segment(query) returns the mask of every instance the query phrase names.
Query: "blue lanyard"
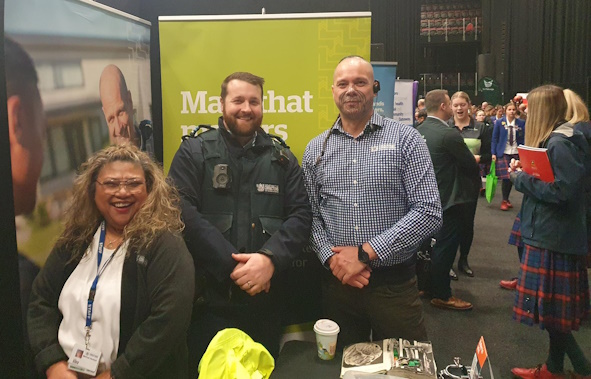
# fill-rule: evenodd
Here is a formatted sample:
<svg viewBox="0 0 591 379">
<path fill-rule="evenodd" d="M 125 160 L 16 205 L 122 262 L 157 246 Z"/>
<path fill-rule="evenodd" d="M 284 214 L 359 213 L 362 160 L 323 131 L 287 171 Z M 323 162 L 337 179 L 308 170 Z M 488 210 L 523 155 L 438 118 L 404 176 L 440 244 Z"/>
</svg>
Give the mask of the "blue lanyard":
<svg viewBox="0 0 591 379">
<path fill-rule="evenodd" d="M 90 336 L 90 332 L 92 324 L 92 316 L 94 300 L 99 279 L 102 274 L 115 255 L 119 248 L 116 249 L 111 256 L 107 260 L 102 268 L 100 266 L 103 254 L 106 231 L 105 223 L 104 220 L 101 224 L 101 229 L 100 233 L 98 249 L 97 253 L 97 273 L 95 278 L 91 286 L 87 302 L 86 327 L 86 343 L 87 349 Z"/>
</svg>

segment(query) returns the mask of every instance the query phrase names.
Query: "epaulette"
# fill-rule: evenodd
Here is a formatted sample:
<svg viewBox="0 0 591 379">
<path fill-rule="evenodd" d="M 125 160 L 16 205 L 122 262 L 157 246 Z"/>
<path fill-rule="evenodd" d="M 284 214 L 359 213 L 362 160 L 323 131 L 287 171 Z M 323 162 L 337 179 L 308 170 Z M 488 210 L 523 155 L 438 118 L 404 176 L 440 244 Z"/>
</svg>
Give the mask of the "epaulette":
<svg viewBox="0 0 591 379">
<path fill-rule="evenodd" d="M 279 144 L 284 148 L 290 149 L 289 148 L 289 147 L 286 143 L 282 138 L 278 136 L 273 134 L 267 133 L 272 139 L 273 143 L 276 144 L 278 143 Z"/>
<path fill-rule="evenodd" d="M 216 128 L 214 128 L 210 125 L 205 124 L 201 124 L 196 127 L 188 134 L 183 136 L 182 139 L 183 141 L 189 138 L 195 138 L 198 136 L 198 132 L 201 128 L 202 129 L 212 130 Z"/>
<path fill-rule="evenodd" d="M 273 155 L 277 162 L 282 166 L 286 166 L 289 162 L 290 159 L 288 155 L 285 150 L 289 150 L 289 147 L 284 140 L 280 137 L 276 135 L 270 134 L 268 133 L 273 143 L 275 151 Z"/>
</svg>

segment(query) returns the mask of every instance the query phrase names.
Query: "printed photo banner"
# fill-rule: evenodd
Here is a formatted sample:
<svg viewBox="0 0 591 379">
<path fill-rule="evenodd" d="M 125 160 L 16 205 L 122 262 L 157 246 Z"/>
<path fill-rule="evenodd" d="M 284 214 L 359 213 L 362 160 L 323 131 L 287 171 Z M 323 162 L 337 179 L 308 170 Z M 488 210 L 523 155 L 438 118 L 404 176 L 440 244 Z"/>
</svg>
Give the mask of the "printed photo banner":
<svg viewBox="0 0 591 379">
<path fill-rule="evenodd" d="M 249 72 L 265 78 L 263 129 L 284 139 L 300 161 L 306 145 L 314 137 L 331 126 L 338 114 L 331 92 L 333 72 L 340 59 L 349 55 L 358 55 L 370 59 L 371 12 L 352 13 L 282 14 L 207 16 L 164 16 L 159 18 L 162 84 L 163 130 L 163 161 L 166 172 L 184 134 L 188 134 L 199 124 L 216 125 L 221 113 L 219 99 L 221 82 L 230 74 L 239 71 Z"/>
<path fill-rule="evenodd" d="M 97 151 L 112 143 L 112 135 L 99 89 L 99 80 L 105 67 L 117 67 L 126 83 L 127 94 L 125 104 L 129 127 L 136 127 L 151 120 L 150 22 L 89 0 L 5 0 L 5 36 L 19 46 L 33 62 L 38 80 L 38 90 L 42 101 L 37 111 L 44 116 L 40 141 L 32 137 L 36 126 L 23 123 L 22 127 L 31 138 L 27 148 L 14 151 L 29 151 L 26 156 L 36 156 L 32 165 L 12 165 L 12 177 L 27 177 L 27 187 L 36 185 L 36 191 L 24 191 L 14 179 L 15 204 L 26 204 L 26 206 L 15 206 L 15 219 L 18 251 L 37 265 L 43 265 L 55 241 L 63 229 L 63 213 L 70 201 L 73 180 L 80 165 Z M 25 159 L 13 155 L 14 160 Z M 21 172 L 24 166 L 28 172 Z"/>
</svg>

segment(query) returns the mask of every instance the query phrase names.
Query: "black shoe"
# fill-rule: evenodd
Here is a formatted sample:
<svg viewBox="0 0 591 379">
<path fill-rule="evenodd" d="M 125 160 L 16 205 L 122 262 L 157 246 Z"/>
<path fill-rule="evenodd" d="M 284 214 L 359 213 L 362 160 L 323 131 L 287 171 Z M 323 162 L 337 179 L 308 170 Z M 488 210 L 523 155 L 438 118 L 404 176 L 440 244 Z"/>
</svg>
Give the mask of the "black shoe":
<svg viewBox="0 0 591 379">
<path fill-rule="evenodd" d="M 464 259 L 460 258 L 460 259 L 458 262 L 458 269 L 465 274 L 470 277 L 474 277 L 474 273 L 473 271 L 468 264 L 467 259 Z"/>
<path fill-rule="evenodd" d="M 458 280 L 458 276 L 457 275 L 454 271 L 453 269 L 450 269 L 449 275 L 452 280 L 456 281 Z"/>
</svg>

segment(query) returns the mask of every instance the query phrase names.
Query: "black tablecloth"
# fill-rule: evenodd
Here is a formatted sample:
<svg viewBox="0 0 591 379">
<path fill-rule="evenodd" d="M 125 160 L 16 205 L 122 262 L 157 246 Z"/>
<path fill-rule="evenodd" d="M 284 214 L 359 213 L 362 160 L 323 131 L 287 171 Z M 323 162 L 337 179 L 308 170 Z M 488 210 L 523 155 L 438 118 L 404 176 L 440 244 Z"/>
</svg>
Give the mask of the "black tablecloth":
<svg viewBox="0 0 591 379">
<path fill-rule="evenodd" d="M 326 361 L 318 358 L 316 344 L 312 342 L 302 341 L 290 341 L 285 343 L 276 362 L 275 368 L 270 379 L 339 379 L 342 357 L 342 352 L 337 352 L 334 359 Z"/>
</svg>

